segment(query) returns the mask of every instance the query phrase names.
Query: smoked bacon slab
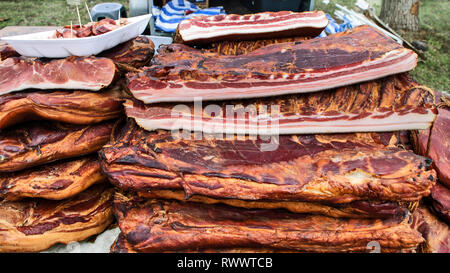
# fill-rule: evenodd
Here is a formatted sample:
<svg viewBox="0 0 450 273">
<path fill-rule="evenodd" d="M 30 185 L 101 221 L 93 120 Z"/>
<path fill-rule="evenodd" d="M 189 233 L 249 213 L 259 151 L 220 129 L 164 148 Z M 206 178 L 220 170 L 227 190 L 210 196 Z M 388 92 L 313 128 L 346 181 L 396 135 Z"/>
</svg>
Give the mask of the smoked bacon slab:
<svg viewBox="0 0 450 273">
<path fill-rule="evenodd" d="M 395 201 L 414 202 L 429 194 L 436 181 L 436 172 L 430 168 L 431 160 L 398 147 L 383 144 L 380 134 L 290 135 L 282 135 L 277 139 L 272 139 L 276 148 L 268 151 L 261 150 L 266 140 L 233 137 L 233 139 L 212 139 L 202 138 L 196 141 L 190 133 L 190 139 L 183 139 L 181 135 L 165 131 L 149 132 L 142 129 L 130 120 L 122 129 L 115 132 L 113 140 L 99 151 L 102 168 L 114 185 L 125 190 L 148 191 L 160 189 L 173 190 L 183 190 L 187 197 L 198 195 L 216 198 L 227 198 L 254 201 L 258 200 L 322 202 L 340 204 L 361 200 Z"/>
<path fill-rule="evenodd" d="M 425 240 L 422 244 L 419 245 L 418 250 L 419 252 L 432 253 L 450 253 L 450 229 L 448 225 L 443 222 L 430 212 L 429 207 L 423 204 L 421 204 L 415 211 L 413 215 L 411 227 L 416 230 L 420 232 Z"/>
<path fill-rule="evenodd" d="M 235 14 L 206 16 L 197 16 L 180 22 L 176 31 L 174 38 L 174 43 L 185 43 L 191 45 L 207 44 L 211 42 L 237 40 L 254 40 L 280 38 L 299 36 L 307 36 L 316 37 L 324 30 L 328 23 L 328 20 L 323 11 L 301 12 L 282 11 L 278 12 L 265 12 L 253 14 L 239 15 Z"/>
<path fill-rule="evenodd" d="M 411 70 L 416 66 L 417 56 L 414 52 L 403 47 L 370 26 L 362 26 L 324 38 L 308 40 L 300 43 L 293 42 L 270 45 L 243 55 L 229 56 L 194 49 L 182 44 L 167 45 L 164 53 L 154 57 L 151 62 L 151 66 L 140 72 L 128 74 L 128 87 L 134 97 L 146 103 L 178 101 L 187 102 L 200 98 L 204 100 L 224 100 L 272 96 L 319 91 L 375 79 Z"/>
<path fill-rule="evenodd" d="M 30 88 L 39 89 L 77 89 L 97 91 L 110 85 L 114 79 L 116 74 L 116 67 L 113 61 L 107 58 L 89 57 L 80 57 L 73 56 L 63 59 L 35 59 L 23 57 L 12 57 L 0 62 L 0 96 L 12 92 Z"/>
<path fill-rule="evenodd" d="M 40 199 L 30 199 L 12 202 L 8 201 L 0 202 L 0 252 L 36 252 L 44 250 L 58 243 L 62 243 L 67 244 L 71 242 L 84 240 L 95 234 L 99 234 L 113 222 L 113 210 L 112 205 L 113 189 L 109 188 L 104 185 L 96 185 L 71 198 L 59 201 Z"/>
<path fill-rule="evenodd" d="M 115 86 L 101 93 L 85 91 L 42 91 L 32 90 L 4 95 L 0 97 L 0 130 L 22 122 L 41 119 L 59 121 L 74 124 L 92 124 L 115 118 L 121 115 L 123 111 L 122 102 L 125 95 L 120 86 Z"/>
<path fill-rule="evenodd" d="M 109 140 L 115 121 L 108 121 L 92 125 L 77 125 L 45 121 L 37 123 L 24 123 L 7 129 L 0 132 L 0 172 L 13 172 L 62 159 L 76 157 L 89 154 L 97 151 Z"/>
<path fill-rule="evenodd" d="M 60 161 L 41 166 L 36 167 L 17 172 L 0 174 L 0 199 L 4 199 L 13 201 L 25 198 L 40 198 L 58 200 L 69 198 L 78 194 L 92 185 L 99 183 L 106 182 L 106 177 L 102 172 L 97 157 L 95 155 L 85 157 Z"/>
<path fill-rule="evenodd" d="M 433 127 L 427 130 L 414 131 L 412 134 L 412 140 L 416 153 L 429 157 L 433 160 L 433 166 L 438 174 L 439 181 L 450 189 L 450 109 L 450 98 L 442 93 L 436 91 L 436 101 L 438 114 L 433 124 Z"/>
<path fill-rule="evenodd" d="M 154 252 L 184 250 L 186 249 L 257 248 L 289 249 L 306 252 L 367 252 L 368 242 L 377 241 L 381 246 L 380 252 L 388 252 L 409 251 L 415 249 L 423 240 L 418 232 L 410 228 L 408 222 L 409 216 L 385 219 L 356 219 L 334 218 L 317 215 L 299 214 L 276 210 L 260 210 L 242 209 L 219 205 L 209 205 L 171 201 L 149 200 L 140 200 L 133 196 L 127 196 L 116 192 L 114 200 L 114 210 L 119 226 L 127 241 L 138 252 Z"/>
<path fill-rule="evenodd" d="M 158 129 L 173 130 L 183 129 L 193 131 L 201 131 L 207 133 L 230 134 L 296 134 L 389 131 L 419 129 L 429 128 L 436 116 L 437 110 L 434 104 L 434 91 L 419 85 L 407 72 L 398 75 L 335 89 L 319 92 L 264 98 L 197 104 L 199 103 L 188 103 L 184 105 L 173 103 L 144 104 L 137 100 L 127 100 L 124 104 L 127 116 L 134 118 L 139 125 L 147 130 L 154 130 Z M 445 139 L 440 141 L 445 144 Z"/>
</svg>

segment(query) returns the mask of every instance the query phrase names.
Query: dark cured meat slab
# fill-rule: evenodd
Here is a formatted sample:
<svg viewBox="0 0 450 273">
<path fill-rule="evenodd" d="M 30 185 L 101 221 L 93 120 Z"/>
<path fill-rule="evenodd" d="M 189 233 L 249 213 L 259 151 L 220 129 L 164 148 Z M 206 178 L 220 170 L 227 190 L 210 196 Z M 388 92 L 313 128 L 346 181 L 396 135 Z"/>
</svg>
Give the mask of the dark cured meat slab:
<svg viewBox="0 0 450 273">
<path fill-rule="evenodd" d="M 46 121 L 21 124 L 0 132 L 0 172 L 13 172 L 62 159 L 76 157 L 92 153 L 100 149 L 109 140 L 115 121 L 109 121 L 91 125 L 76 125 L 59 123 Z"/>
<path fill-rule="evenodd" d="M 189 101 L 199 98 L 203 100 L 222 100 L 274 96 L 287 94 L 304 93 L 329 89 L 375 79 L 411 70 L 416 66 L 417 56 L 414 52 L 403 47 L 369 26 L 361 26 L 344 32 L 318 39 L 307 40 L 299 44 L 294 42 L 271 45 L 256 50 L 244 55 L 228 56 L 194 49 L 182 44 L 166 45 L 165 54 L 159 54 L 152 59 L 151 66 L 143 69 L 143 73 L 128 73 L 128 87 L 135 97 L 145 103 Z"/>
<path fill-rule="evenodd" d="M 152 200 L 139 201 L 133 196 L 126 196 L 116 192 L 114 203 L 114 211 L 121 230 L 129 244 L 138 252 L 158 252 L 188 249 L 241 248 L 260 248 L 289 249 L 307 252 L 366 252 L 368 243 L 375 240 L 380 244 L 382 252 L 395 252 L 415 249 L 423 240 L 419 233 L 410 228 L 407 222 L 409 217 L 392 218 L 383 220 L 375 219 L 356 219 L 334 218 L 323 216 L 291 213 L 275 210 L 249 210 L 225 206 Z"/>
<path fill-rule="evenodd" d="M 432 188 L 430 197 L 431 201 L 431 207 L 432 211 L 448 224 L 450 225 L 450 189 L 449 189 L 438 182 L 433 188 Z"/>
<path fill-rule="evenodd" d="M 195 45 L 225 40 L 253 40 L 299 36 L 307 36 L 316 37 L 324 30 L 328 23 L 328 20 L 323 11 L 315 11 L 298 13 L 289 11 L 281 11 L 279 12 L 266 12 L 253 14 L 239 15 L 235 14 L 206 16 L 197 16 L 180 22 L 174 37 L 174 42 Z"/>
<path fill-rule="evenodd" d="M 114 185 L 125 190 L 146 191 L 155 189 L 184 190 L 187 196 L 200 195 L 216 198 L 226 198 L 257 201 L 262 200 L 322 202 L 340 204 L 360 200 L 396 201 L 413 202 L 429 194 L 436 180 L 435 172 L 430 167 L 430 160 L 406 150 L 391 145 L 389 134 L 305 135 L 279 136 L 277 148 L 270 151 L 261 151 L 263 140 L 238 139 L 230 140 L 195 140 L 190 134 L 191 140 L 185 140 L 168 131 L 149 132 L 140 128 L 130 120 L 123 128 L 114 132 L 114 139 L 99 152 L 102 168 Z"/>
<path fill-rule="evenodd" d="M 55 244 L 60 243 L 67 244 L 71 242 L 81 241 L 86 239 L 93 235 L 101 233 L 104 229 L 110 225 L 114 219 L 112 205 L 113 189 L 109 188 L 104 185 L 96 185 L 71 198 L 59 201 L 39 199 L 29 199 L 22 201 L 9 202 L 7 201 L 0 202 L 0 252 L 36 252 L 44 250 Z"/>
<path fill-rule="evenodd" d="M 299 251 L 295 251 L 291 250 L 262 248 L 228 248 L 226 249 L 210 249 L 192 250 L 166 251 L 160 251 L 166 253 L 223 253 L 284 253 L 301 252 Z M 138 253 L 126 240 L 124 235 L 121 232 L 118 237 L 111 247 L 110 252 L 113 253 Z"/>
<path fill-rule="evenodd" d="M 0 96 L 0 129 L 2 129 L 26 121 L 46 119 L 75 124 L 92 124 L 118 117 L 123 112 L 122 102 L 125 95 L 120 86 L 114 86 L 113 88 L 97 93 L 86 91 L 39 91 L 33 90 L 8 94 Z"/>
<path fill-rule="evenodd" d="M 447 96 L 439 92 L 436 92 L 436 103 L 438 106 L 438 114 L 431 130 L 431 140 L 430 137 L 430 130 L 421 130 L 413 132 L 413 142 L 416 153 L 429 157 L 433 160 L 433 167 L 437 170 L 439 181 L 450 189 L 450 109 L 450 97 Z"/>
<path fill-rule="evenodd" d="M 100 57 L 104 57 L 112 59 L 116 63 L 122 64 L 136 68 L 146 65 L 154 55 L 155 46 L 151 39 L 145 36 L 138 36 L 136 38 L 121 44 L 115 47 L 105 51 L 104 51 L 96 56 Z"/>
<path fill-rule="evenodd" d="M 11 201 L 21 199 L 27 197 L 36 198 L 40 198 L 56 200 L 66 199 L 78 194 L 92 185 L 98 183 L 106 182 L 107 178 L 102 172 L 96 155 L 80 158 L 61 161 L 12 173 L 4 173 L 0 174 L 0 199 L 4 198 Z"/>
<path fill-rule="evenodd" d="M 386 131 L 391 131 L 429 128 L 436 116 L 437 111 L 434 102 L 434 92 L 426 88 L 422 87 L 406 73 L 380 79 L 326 91 L 303 94 L 289 95 L 267 98 L 230 101 L 215 103 L 203 103 L 200 107 L 194 103 L 189 103 L 185 105 L 178 105 L 174 103 L 145 104 L 137 100 L 127 100 L 124 104 L 127 116 L 134 118 L 139 125 L 149 131 L 158 129 L 173 130 L 181 129 L 201 131 L 209 133 L 246 134 L 295 134 Z M 278 112 L 272 107 L 278 106 Z"/>
<path fill-rule="evenodd" d="M 274 44 L 284 43 L 288 42 L 292 42 L 301 43 L 302 41 L 310 39 L 309 37 L 305 37 L 299 36 L 301 37 L 295 37 L 272 39 L 274 38 L 268 39 L 259 40 L 233 41 L 229 41 L 215 42 L 210 45 L 203 47 L 209 51 L 219 53 L 225 55 L 239 55 L 246 54 L 262 47 Z"/>
<path fill-rule="evenodd" d="M 416 210 L 413 215 L 411 227 L 416 230 L 420 232 L 425 240 L 418 248 L 419 252 L 432 253 L 450 253 L 450 230 L 448 225 L 441 221 L 435 216 L 431 213 L 428 207 L 422 204 Z"/>
<path fill-rule="evenodd" d="M 20 55 L 19 53 L 15 51 L 12 47 L 6 44 L 2 44 L 4 45 L 0 45 L 0 61 L 2 61 L 8 58 L 13 57 L 19 57 Z"/>
<path fill-rule="evenodd" d="M 285 209 L 294 213 L 302 213 L 319 214 L 337 218 L 341 217 L 352 218 L 387 218 L 395 216 L 404 215 L 408 209 L 414 209 L 417 202 L 405 203 L 370 201 L 356 201 L 344 204 L 331 204 L 316 202 L 288 201 L 260 200 L 254 201 L 234 199 L 224 199 L 212 198 L 204 196 L 196 195 L 187 198 L 185 192 L 182 190 L 175 191 L 171 190 L 153 190 L 137 192 L 138 196 L 148 199 L 169 199 L 173 200 L 195 202 L 207 204 L 224 204 L 236 207 L 251 209 Z"/>
</svg>

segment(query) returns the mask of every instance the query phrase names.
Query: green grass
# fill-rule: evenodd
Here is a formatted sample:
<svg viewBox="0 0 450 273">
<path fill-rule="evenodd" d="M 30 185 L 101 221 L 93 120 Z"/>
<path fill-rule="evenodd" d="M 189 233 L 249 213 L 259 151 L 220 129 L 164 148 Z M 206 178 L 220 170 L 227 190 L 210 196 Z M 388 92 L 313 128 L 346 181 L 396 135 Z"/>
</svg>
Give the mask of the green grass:
<svg viewBox="0 0 450 273">
<path fill-rule="evenodd" d="M 417 80 L 422 83 L 437 90 L 450 92 L 450 59 L 449 55 L 450 31 L 450 1 L 446 0 L 425 0 L 420 2 L 420 6 L 419 17 L 422 30 L 418 33 L 411 33 L 406 35 L 409 40 L 416 39 L 426 41 L 430 49 L 426 54 L 427 60 L 419 62 L 418 66 L 412 73 Z M 75 7 L 67 5 L 66 0 L 28 0 L 16 1 L 0 0 L 0 18 L 8 18 L 7 21 L 0 22 L 0 28 L 13 25 L 27 26 L 35 26 L 44 25 L 57 26 L 69 24 L 71 20 L 75 25 L 78 20 Z M 354 7 L 355 0 L 330 0 L 330 4 L 324 5 L 321 0 L 316 0 L 316 9 L 325 11 L 331 14 L 335 11 L 335 2 L 348 7 Z M 83 24 L 88 22 L 88 16 L 84 6 L 79 6 Z M 381 4 L 381 0 L 368 0 L 379 14 Z M 100 0 L 88 0 L 87 2 L 90 8 L 98 3 L 105 2 Z M 110 2 L 120 2 L 128 9 L 128 0 L 113 0 Z"/>
<path fill-rule="evenodd" d="M 54 26 L 69 25 L 71 21 L 77 25 L 78 19 L 75 6 L 68 5 L 66 0 L 22 0 L 18 1 L 0 0 L 0 18 L 8 18 L 7 21 L 0 22 L 0 28 L 7 26 Z M 84 0 L 82 0 L 83 5 L 79 5 L 80 11 L 80 16 L 83 24 L 89 22 L 89 17 L 84 6 Z M 93 0 L 86 0 L 87 4 L 91 8 L 96 4 L 109 1 Z M 128 0 L 112 0 L 108 2 L 117 2 L 123 4 L 128 11 Z"/>
<path fill-rule="evenodd" d="M 430 50 L 425 53 L 426 61 L 419 61 L 417 68 L 411 73 L 417 81 L 436 90 L 443 91 L 449 93 L 450 89 L 450 57 L 449 53 L 450 45 L 450 1 L 433 0 L 420 1 L 419 18 L 421 29 L 418 33 L 409 33 L 404 35 L 409 41 L 416 40 L 424 40 L 428 45 Z M 337 3 L 349 7 L 354 7 L 356 0 L 331 0 L 329 5 L 323 4 L 321 0 L 317 0 L 315 7 L 318 10 L 322 10 L 333 15 L 336 8 L 334 4 Z M 379 15 L 381 7 L 381 0 L 372 0 L 369 1 Z"/>
</svg>

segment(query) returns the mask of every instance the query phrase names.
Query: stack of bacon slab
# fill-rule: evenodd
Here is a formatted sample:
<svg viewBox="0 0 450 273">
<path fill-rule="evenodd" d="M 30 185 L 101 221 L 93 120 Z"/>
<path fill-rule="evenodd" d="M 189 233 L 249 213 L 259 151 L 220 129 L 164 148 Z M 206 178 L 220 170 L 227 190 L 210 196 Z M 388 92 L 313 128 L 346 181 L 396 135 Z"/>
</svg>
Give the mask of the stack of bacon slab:
<svg viewBox="0 0 450 273">
<path fill-rule="evenodd" d="M 100 165 L 110 182 L 118 188 L 114 200 L 114 210 L 122 233 L 110 250 L 118 252 L 363 252 L 374 250 L 384 252 L 408 252 L 426 250 L 426 244 L 436 246 L 437 242 L 445 242 L 437 250 L 446 250 L 444 229 L 437 227 L 435 232 L 424 233 L 430 223 L 430 217 L 417 218 L 423 207 L 411 216 L 424 196 L 429 196 L 437 181 L 436 165 L 427 154 L 420 155 L 413 152 L 409 130 L 429 130 L 437 114 L 434 92 L 414 81 L 407 72 L 416 66 L 417 55 L 369 26 L 363 26 L 324 38 L 313 39 L 326 25 L 322 12 L 297 13 L 281 12 L 249 15 L 232 15 L 193 18 L 180 23 L 175 39 L 177 43 L 160 47 L 149 66 L 127 74 L 128 88 L 133 97 L 124 102 L 128 119 L 114 129 L 110 143 L 99 150 Z M 265 106 L 278 108 L 263 111 Z M 432 234 L 440 234 L 439 240 Z"/>
<path fill-rule="evenodd" d="M 426 244 L 420 247 L 423 252 L 450 252 L 450 232 L 449 228 L 450 222 L 450 133 L 448 129 L 450 125 L 450 97 L 436 91 L 435 102 L 438 107 L 438 114 L 432 128 L 425 130 L 414 131 L 412 134 L 412 140 L 414 149 L 417 153 L 430 158 L 433 160 L 432 166 L 436 170 L 438 180 L 435 186 L 432 188 L 430 196 L 424 201 L 414 215 L 413 227 L 421 232 L 426 240 Z"/>
<path fill-rule="evenodd" d="M 44 250 L 57 243 L 69 243 L 73 241 L 80 241 L 101 232 L 113 222 L 112 198 L 114 190 L 106 183 L 107 179 L 101 169 L 96 152 L 108 141 L 118 118 L 123 114 L 122 102 L 126 95 L 122 88 L 121 73 L 126 69 L 135 69 L 149 61 L 154 54 L 154 46 L 150 39 L 139 37 L 98 56 L 44 60 L 21 57 L 13 53 L 7 46 L 2 49 L 0 68 L 0 246 L 0 252 L 27 252 Z"/>
</svg>

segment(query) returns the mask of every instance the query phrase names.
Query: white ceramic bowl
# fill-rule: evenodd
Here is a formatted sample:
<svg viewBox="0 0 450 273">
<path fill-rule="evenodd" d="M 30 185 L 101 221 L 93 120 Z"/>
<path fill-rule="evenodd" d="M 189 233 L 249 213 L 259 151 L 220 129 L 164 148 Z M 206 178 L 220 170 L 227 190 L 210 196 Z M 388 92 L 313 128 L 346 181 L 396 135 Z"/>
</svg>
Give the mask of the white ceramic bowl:
<svg viewBox="0 0 450 273">
<path fill-rule="evenodd" d="M 32 57 L 62 58 L 70 56 L 84 56 L 95 55 L 103 51 L 134 38 L 143 33 L 152 15 L 149 14 L 130 18 L 127 18 L 128 22 L 126 25 L 114 30 L 101 35 L 82 38 L 62 38 L 56 39 L 48 38 L 53 35 L 55 31 L 48 31 L 30 34 L 6 37 L 2 37 L 1 40 L 7 43 L 23 56 Z"/>
</svg>

